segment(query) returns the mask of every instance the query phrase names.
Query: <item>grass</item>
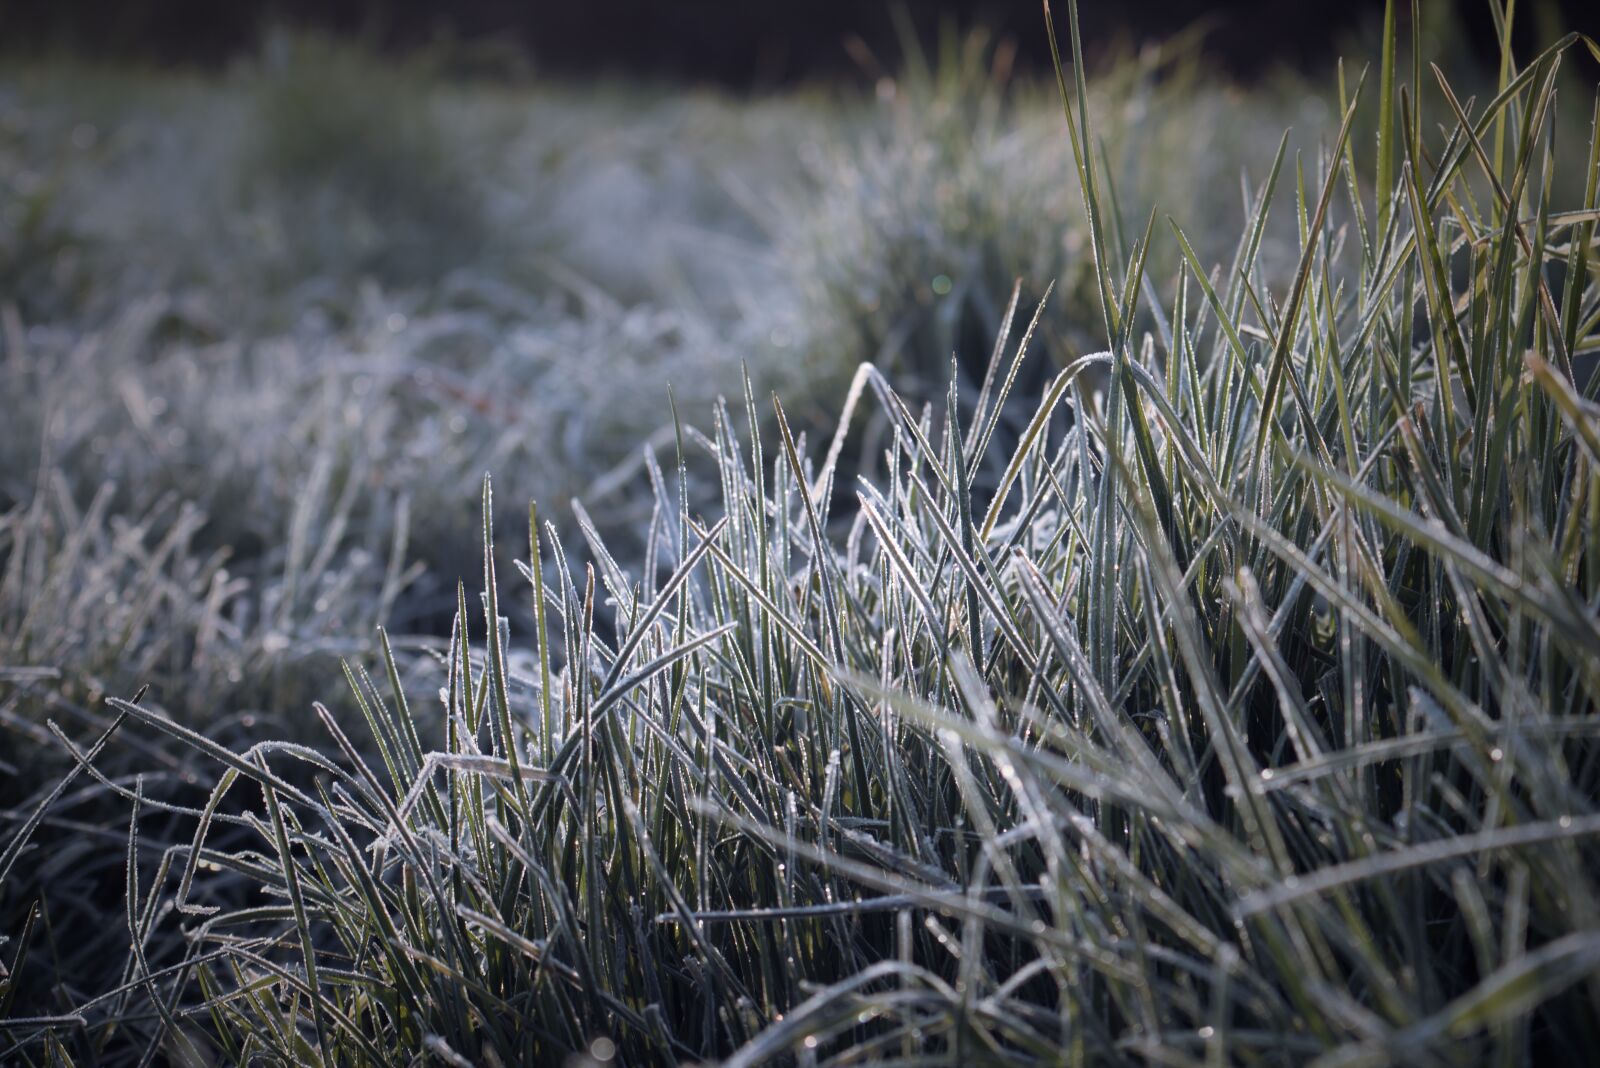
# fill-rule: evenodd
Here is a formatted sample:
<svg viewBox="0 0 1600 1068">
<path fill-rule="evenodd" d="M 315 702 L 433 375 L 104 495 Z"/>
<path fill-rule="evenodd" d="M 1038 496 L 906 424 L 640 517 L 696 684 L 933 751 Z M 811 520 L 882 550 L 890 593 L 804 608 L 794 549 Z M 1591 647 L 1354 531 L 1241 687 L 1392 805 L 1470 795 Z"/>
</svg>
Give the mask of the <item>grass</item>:
<svg viewBox="0 0 1600 1068">
<path fill-rule="evenodd" d="M 280 218 L 286 259 L 297 270 L 345 270 L 395 285 L 432 277 L 471 262 L 488 240 L 489 221 L 482 215 L 465 155 L 447 132 L 422 72 L 373 61 L 360 51 L 319 39 L 280 35 L 268 40 L 254 102 L 254 136 L 241 155 L 243 194 L 264 216 Z"/>
<path fill-rule="evenodd" d="M 439 671 L 420 683 L 385 635 L 371 674 L 353 661 L 344 693 L 314 706 L 317 736 L 252 738 L 145 700 L 109 698 L 90 730 L 52 732 L 72 770 L 27 800 L 0 850 L 0 893 L 46 900 L 8 930 L 0 1055 L 31 1063 L 621 1063 L 1512 1064 L 1581 1059 L 1599 1038 L 1600 386 L 1599 135 L 1570 138 L 1557 113 L 1600 104 L 1557 97 L 1560 67 L 1600 50 L 1571 34 L 1470 98 L 1386 27 L 1376 71 L 1346 71 L 1335 126 L 1314 150 L 1261 158 L 1229 262 L 1212 270 L 1181 223 L 1121 209 L 1069 2 L 1058 88 L 1087 264 L 1091 344 L 1046 355 L 1025 307 L 1000 308 L 990 362 L 932 399 L 903 400 L 891 375 L 863 364 L 834 444 L 746 376 L 742 389 L 643 454 L 644 503 L 626 552 L 528 512 L 527 542 L 506 543 L 526 496 L 456 467 L 428 489 L 441 500 L 476 501 L 482 574 L 456 590 Z M 28 591 L 97 589 L 72 575 L 97 537 L 128 562 L 103 581 L 178 614 L 218 599 L 216 572 L 177 563 L 197 521 L 153 513 L 109 537 L 107 509 L 59 492 L 12 521 L 8 577 L 0 592 L 27 661 L 162 663 L 172 632 L 135 625 L 152 613 L 30 619 Z M 73 899 L 116 920 L 97 947 L 132 944 L 121 973 L 95 986 L 51 912 Z M 310 504 L 285 534 L 288 558 L 329 563 L 340 550 L 309 548 Z M 101 867 L 126 860 L 117 886 L 71 870 L 97 844 Z M 79 852 L 46 857 L 29 838 L 71 830 Z M 862 426 L 882 427 L 871 462 L 860 458 Z M 121 821 L 65 821 L 90 802 Z M 1285 262 L 1262 260 L 1286 225 Z M 1054 358 L 1035 389 L 1021 369 Z"/>
<path fill-rule="evenodd" d="M 954 355 L 966 397 L 974 400 L 1014 282 L 1022 281 L 1024 304 L 1030 306 L 1050 287 L 1053 314 L 1041 320 L 1034 341 L 1040 357 L 1024 369 L 1020 386 L 1025 397 L 1044 390 L 1053 371 L 1098 346 L 1096 284 L 1080 190 L 1068 177 L 1074 168 L 1053 87 L 1014 73 L 1007 43 L 948 31 L 930 58 L 913 48 L 906 72 L 879 81 L 878 118 L 852 138 L 805 157 L 820 190 L 811 209 L 780 213 L 776 247 L 790 267 L 817 372 L 835 385 L 824 397 L 842 392 L 855 368 L 828 357 L 842 349 L 877 364 L 914 402 L 941 401 Z M 1207 217 L 1199 237 L 1205 254 L 1225 255 L 1243 221 L 1235 163 L 1271 151 L 1282 125 L 1300 123 L 1312 137 L 1325 122 L 1311 94 L 1296 91 L 1252 97 L 1250 123 L 1236 122 L 1239 92 L 1208 78 L 1192 39 L 1181 38 L 1134 54 L 1105 57 L 1091 91 L 1102 123 L 1097 150 L 1118 202 L 1131 220 L 1158 204 L 1181 217 Z M 1269 235 L 1267 260 L 1276 271 L 1294 235 L 1280 226 Z M 1193 161 L 1188 169 L 1151 168 L 1143 161 L 1171 156 Z M 1156 252 L 1163 272 L 1177 265 L 1172 249 Z"/>
</svg>

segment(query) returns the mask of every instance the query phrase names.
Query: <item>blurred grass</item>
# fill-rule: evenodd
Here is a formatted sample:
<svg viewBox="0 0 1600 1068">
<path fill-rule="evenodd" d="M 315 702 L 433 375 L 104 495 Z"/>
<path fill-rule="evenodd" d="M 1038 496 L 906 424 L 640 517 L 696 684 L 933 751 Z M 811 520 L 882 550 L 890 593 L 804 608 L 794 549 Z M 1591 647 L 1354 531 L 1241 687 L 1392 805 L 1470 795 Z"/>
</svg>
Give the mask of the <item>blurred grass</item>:
<svg viewBox="0 0 1600 1068">
<path fill-rule="evenodd" d="M 373 60 L 359 50 L 320 39 L 278 34 L 266 43 L 248 121 L 252 133 L 239 161 L 247 196 L 278 201 L 269 210 L 280 217 L 289 269 L 306 274 L 347 272 L 401 285 L 441 277 L 480 254 L 489 234 L 469 160 L 442 123 L 426 71 Z"/>
</svg>

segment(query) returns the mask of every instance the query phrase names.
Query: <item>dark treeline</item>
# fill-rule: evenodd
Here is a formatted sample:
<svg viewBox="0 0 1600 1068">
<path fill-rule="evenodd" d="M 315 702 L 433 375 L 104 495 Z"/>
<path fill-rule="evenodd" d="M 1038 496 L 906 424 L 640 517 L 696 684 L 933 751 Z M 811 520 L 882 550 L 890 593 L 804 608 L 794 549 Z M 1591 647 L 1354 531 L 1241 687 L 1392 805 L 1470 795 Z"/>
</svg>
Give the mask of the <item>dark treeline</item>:
<svg viewBox="0 0 1600 1068">
<path fill-rule="evenodd" d="M 214 0 L 137 0 L 112 5 L 98 0 L 14 0 L 0 5 L 0 53 L 60 52 L 139 62 L 215 65 L 255 48 L 265 27 L 282 24 L 357 36 L 383 50 L 407 51 L 444 38 L 492 44 L 489 54 L 528 60 L 536 71 L 578 77 L 603 73 L 715 83 L 737 88 L 760 88 L 807 80 L 861 77 L 861 48 L 845 46 L 852 40 L 889 67 L 898 64 L 906 21 L 929 43 L 942 23 L 989 26 L 1017 43 L 1019 65 L 1038 68 L 1048 64 L 1039 0 L 817 0 L 789 4 L 771 0 L 452 0 L 285 0 L 217 4 Z M 1168 37 L 1202 21 L 1210 28 L 1205 45 L 1214 61 L 1241 80 L 1284 65 L 1304 69 L 1325 65 L 1359 25 L 1380 18 L 1384 0 L 1229 0 L 1205 5 L 1189 0 L 1085 0 L 1080 8 L 1089 44 Z M 1454 3 L 1478 52 L 1493 54 L 1494 32 L 1487 5 L 1480 0 L 1428 0 Z M 1586 0 L 1547 0 L 1548 12 L 1576 29 L 1600 21 Z M 1521 18 L 1522 37 L 1538 34 L 1539 4 Z"/>
</svg>

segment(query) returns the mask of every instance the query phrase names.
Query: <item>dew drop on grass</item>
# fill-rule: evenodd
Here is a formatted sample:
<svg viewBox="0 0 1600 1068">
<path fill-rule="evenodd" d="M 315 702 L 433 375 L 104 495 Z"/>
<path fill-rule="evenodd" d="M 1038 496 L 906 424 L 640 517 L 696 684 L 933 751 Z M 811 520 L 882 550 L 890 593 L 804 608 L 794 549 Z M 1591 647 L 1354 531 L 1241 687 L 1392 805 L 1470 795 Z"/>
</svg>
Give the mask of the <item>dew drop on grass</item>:
<svg viewBox="0 0 1600 1068">
<path fill-rule="evenodd" d="M 817 1048 L 819 1041 L 816 1035 L 808 1035 L 804 1040 L 804 1045 L 809 1050 Z"/>
<path fill-rule="evenodd" d="M 1215 1029 L 1211 1026 L 1207 1025 L 1202 1027 L 1198 1030 L 1198 1034 L 1201 1039 L 1209 1040 L 1215 1036 Z"/>
</svg>

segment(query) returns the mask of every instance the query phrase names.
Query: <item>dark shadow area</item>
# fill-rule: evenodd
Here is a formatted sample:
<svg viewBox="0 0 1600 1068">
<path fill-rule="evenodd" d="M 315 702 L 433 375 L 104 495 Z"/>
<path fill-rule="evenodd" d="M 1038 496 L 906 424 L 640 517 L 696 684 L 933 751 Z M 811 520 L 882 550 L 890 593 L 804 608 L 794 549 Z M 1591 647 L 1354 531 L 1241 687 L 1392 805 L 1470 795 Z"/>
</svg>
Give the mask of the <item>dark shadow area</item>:
<svg viewBox="0 0 1600 1068">
<path fill-rule="evenodd" d="M 408 51 L 444 40 L 474 42 L 467 62 L 504 70 L 528 62 L 540 73 L 574 77 L 613 75 L 712 83 L 736 89 L 769 88 L 806 81 L 862 78 L 864 55 L 891 71 L 903 65 L 908 25 L 923 42 L 933 42 L 941 24 L 983 25 L 1016 42 L 1019 68 L 1044 71 L 1050 63 L 1037 0 L 935 0 L 910 4 L 824 0 L 801 4 L 748 3 L 741 0 L 618 0 L 603 4 L 470 0 L 444 5 L 418 0 L 277 0 L 267 3 L 220 4 L 203 0 L 158 0 L 112 5 L 89 0 L 23 0 L 0 7 L 0 48 L 13 53 L 63 51 L 103 59 L 214 65 L 255 47 L 265 26 L 281 24 L 356 36 L 379 50 Z M 1083 3 L 1080 10 L 1087 51 L 1118 43 L 1165 39 L 1198 23 L 1208 26 L 1205 53 L 1227 75 L 1247 82 L 1284 66 L 1307 72 L 1328 67 L 1353 31 L 1382 17 L 1383 0 L 1313 3 L 1245 0 L 1198 5 L 1187 0 L 1130 0 L 1120 3 Z M 1544 24 L 1594 32 L 1600 24 L 1596 6 L 1583 0 L 1549 0 L 1525 13 L 1516 26 L 1518 44 L 1531 44 Z M 1450 0 L 1466 36 L 1484 61 L 1496 55 L 1496 35 L 1488 5 L 1470 0 Z"/>
</svg>

